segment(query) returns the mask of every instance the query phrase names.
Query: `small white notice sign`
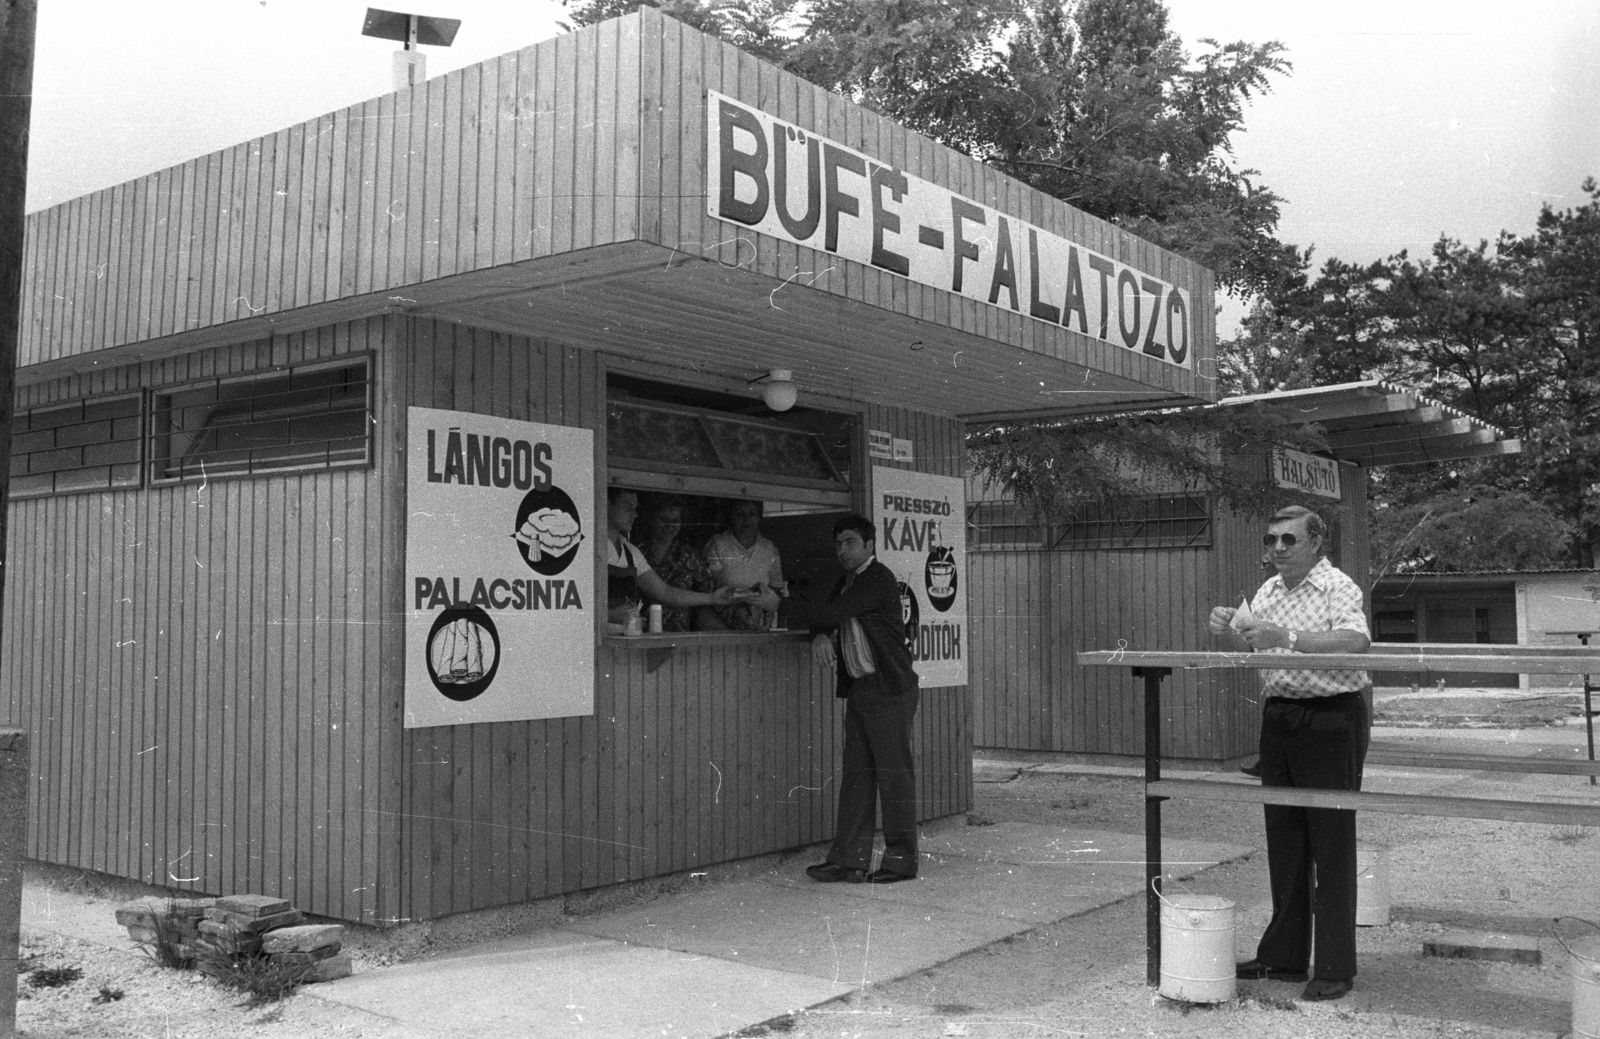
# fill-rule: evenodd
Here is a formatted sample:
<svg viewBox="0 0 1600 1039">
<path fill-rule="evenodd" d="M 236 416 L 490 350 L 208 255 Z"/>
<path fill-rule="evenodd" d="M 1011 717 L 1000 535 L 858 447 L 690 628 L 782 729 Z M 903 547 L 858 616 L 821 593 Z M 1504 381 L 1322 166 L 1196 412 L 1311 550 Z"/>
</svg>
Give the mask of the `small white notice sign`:
<svg viewBox="0 0 1600 1039">
<path fill-rule="evenodd" d="M 1335 500 L 1342 500 L 1342 489 L 1338 463 L 1335 459 L 1321 457 L 1289 449 L 1279 449 L 1273 453 L 1272 465 L 1274 480 L 1277 486 L 1301 491 Z"/>
</svg>

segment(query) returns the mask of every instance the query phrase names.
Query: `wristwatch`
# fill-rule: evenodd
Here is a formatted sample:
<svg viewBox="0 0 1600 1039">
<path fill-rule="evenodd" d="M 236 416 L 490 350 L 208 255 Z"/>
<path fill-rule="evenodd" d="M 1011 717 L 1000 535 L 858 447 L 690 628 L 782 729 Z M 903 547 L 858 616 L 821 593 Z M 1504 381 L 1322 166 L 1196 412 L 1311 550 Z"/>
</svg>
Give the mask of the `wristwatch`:
<svg viewBox="0 0 1600 1039">
<path fill-rule="evenodd" d="M 1287 634 L 1288 642 L 1288 649 L 1292 652 L 1296 651 L 1298 637 L 1298 633 L 1294 630 L 1288 630 Z"/>
</svg>

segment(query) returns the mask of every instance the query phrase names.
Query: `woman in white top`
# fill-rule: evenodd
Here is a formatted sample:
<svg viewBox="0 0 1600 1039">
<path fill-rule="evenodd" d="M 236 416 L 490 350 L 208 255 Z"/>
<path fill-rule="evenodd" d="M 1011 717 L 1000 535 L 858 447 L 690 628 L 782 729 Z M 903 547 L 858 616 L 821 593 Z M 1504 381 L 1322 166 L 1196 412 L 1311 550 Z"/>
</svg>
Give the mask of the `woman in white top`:
<svg viewBox="0 0 1600 1039">
<path fill-rule="evenodd" d="M 668 605 L 687 608 L 728 605 L 738 598 L 733 587 L 721 587 L 712 592 L 700 592 L 670 586 L 653 571 L 643 552 L 628 539 L 638 508 L 638 494 L 632 490 L 613 487 L 608 490 L 608 621 L 621 624 L 638 611 L 643 596 Z"/>
</svg>

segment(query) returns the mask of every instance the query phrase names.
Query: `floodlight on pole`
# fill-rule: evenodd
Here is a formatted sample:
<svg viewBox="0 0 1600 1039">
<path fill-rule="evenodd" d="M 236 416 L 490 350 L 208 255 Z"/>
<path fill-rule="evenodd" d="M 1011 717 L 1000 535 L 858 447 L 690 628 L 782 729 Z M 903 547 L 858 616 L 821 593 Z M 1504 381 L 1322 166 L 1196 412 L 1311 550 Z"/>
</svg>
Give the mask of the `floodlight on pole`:
<svg viewBox="0 0 1600 1039">
<path fill-rule="evenodd" d="M 404 48 L 393 55 L 394 89 L 398 91 L 422 83 L 426 78 L 426 57 L 417 49 L 419 45 L 450 47 L 461 24 L 461 20 L 367 8 L 362 35 L 402 42 Z"/>
</svg>

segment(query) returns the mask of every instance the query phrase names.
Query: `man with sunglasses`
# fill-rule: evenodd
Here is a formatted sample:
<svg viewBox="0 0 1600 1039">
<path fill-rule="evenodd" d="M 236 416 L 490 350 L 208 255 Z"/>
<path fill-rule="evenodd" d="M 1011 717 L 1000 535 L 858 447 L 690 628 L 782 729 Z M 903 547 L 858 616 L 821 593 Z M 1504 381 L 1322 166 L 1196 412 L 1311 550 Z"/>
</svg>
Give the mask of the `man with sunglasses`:
<svg viewBox="0 0 1600 1039">
<path fill-rule="evenodd" d="M 1354 811 L 1264 805 L 1273 914 L 1253 960 L 1237 965 L 1238 978 L 1307 981 L 1304 1000 L 1338 999 L 1350 991 L 1356 971 L 1356 827 Z M 1363 653 L 1371 641 L 1360 588 L 1322 555 L 1327 530 L 1320 515 L 1295 505 L 1274 514 L 1263 541 L 1276 574 L 1262 585 L 1243 618 L 1235 608 L 1219 606 L 1210 611 L 1209 630 L 1253 651 L 1277 653 Z M 1366 692 L 1371 686 L 1365 670 L 1261 670 L 1264 698 L 1259 764 L 1263 786 L 1359 790 L 1368 736 Z"/>
</svg>

